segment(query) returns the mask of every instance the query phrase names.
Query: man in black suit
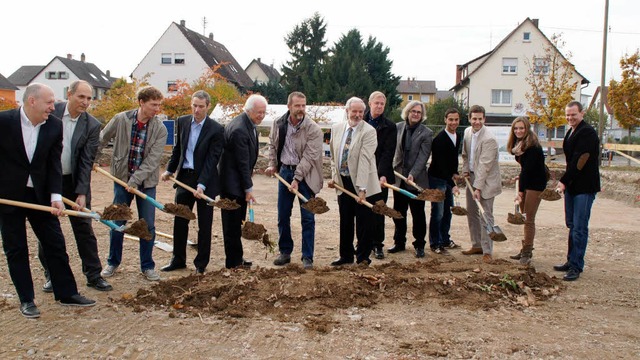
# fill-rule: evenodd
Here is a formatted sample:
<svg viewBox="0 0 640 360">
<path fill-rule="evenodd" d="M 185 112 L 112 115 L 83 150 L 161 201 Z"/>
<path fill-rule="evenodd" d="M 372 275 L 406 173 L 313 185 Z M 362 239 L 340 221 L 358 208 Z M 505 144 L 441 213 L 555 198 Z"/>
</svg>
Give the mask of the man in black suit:
<svg viewBox="0 0 640 360">
<path fill-rule="evenodd" d="M 431 150 L 431 162 L 428 171 L 429 188 L 441 190 L 445 195 L 445 200 L 441 202 L 432 202 L 429 229 L 430 250 L 438 254 L 446 254 L 448 249 L 453 249 L 459 247 L 450 237 L 450 229 L 452 217 L 451 207 L 453 206 L 453 194 L 458 194 L 459 190 L 454 180 L 458 175 L 458 156 L 462 137 L 456 133 L 460 119 L 460 112 L 453 107 L 445 111 L 445 128 L 433 140 Z"/>
<path fill-rule="evenodd" d="M 374 91 L 369 98 L 369 110 L 365 115 L 365 119 L 367 123 L 376 129 L 377 141 L 377 147 L 375 153 L 378 175 L 381 184 L 386 182 L 391 183 L 395 183 L 395 177 L 392 164 L 397 142 L 397 129 L 395 124 L 384 116 L 384 111 L 386 103 L 386 97 L 381 91 Z M 372 240 L 374 254 L 377 259 L 384 259 L 383 245 L 385 234 L 385 215 L 375 214 L 372 215 L 373 224 L 368 231 Z M 374 203 L 381 199 L 386 203 L 388 199 L 388 188 L 383 186 L 380 193 L 371 196 L 370 200 Z"/>
<path fill-rule="evenodd" d="M 185 205 L 191 209 L 197 202 L 198 222 L 198 253 L 194 261 L 197 274 L 203 274 L 210 258 L 213 211 L 213 207 L 208 205 L 202 197 L 207 196 L 213 199 L 219 194 L 220 190 L 218 171 L 217 167 L 224 145 L 224 127 L 207 116 L 210 106 L 210 95 L 202 89 L 193 93 L 191 102 L 192 114 L 180 117 L 177 121 L 177 139 L 166 171 L 162 176 L 162 181 L 167 181 L 177 171 L 176 179 L 197 190 L 193 193 L 181 187 L 176 185 L 175 203 Z M 186 268 L 186 248 L 189 229 L 189 220 L 175 216 L 173 233 L 174 239 L 173 256 L 169 264 L 161 268 L 162 272 Z"/>
<path fill-rule="evenodd" d="M 62 305 L 81 306 L 92 306 L 96 303 L 78 294 L 75 279 L 70 267 L 63 234 L 56 216 L 61 214 L 64 206 L 61 200 L 62 184 L 61 156 L 62 148 L 62 122 L 53 116 L 55 98 L 52 90 L 47 86 L 35 83 L 26 88 L 23 98 L 23 106 L 18 109 L 0 112 L 0 198 L 54 207 L 51 213 L 10 206 L 0 206 L 0 230 L 10 275 L 21 303 L 20 310 L 26 318 L 36 318 L 41 315 L 34 302 L 33 281 L 30 270 L 25 219 L 28 219 L 34 232 L 44 248 L 44 255 L 49 266 L 55 297 Z"/>
<path fill-rule="evenodd" d="M 92 166 L 95 159 L 99 142 L 101 123 L 86 111 L 91 101 L 93 94 L 93 87 L 86 81 L 79 80 L 71 83 L 67 92 L 68 102 L 62 102 L 56 103 L 53 115 L 62 120 L 63 126 L 63 148 L 61 157 L 63 178 L 62 187 L 62 195 L 80 205 L 74 209 L 80 211 L 85 207 L 91 208 L 91 194 L 90 187 Z M 79 255 L 82 261 L 82 270 L 87 279 L 87 286 L 103 291 L 110 291 L 113 287 L 100 275 L 102 267 L 98 253 L 97 240 L 92 227 L 92 220 L 88 218 L 69 217 L 76 242 Z M 44 292 L 53 292 L 52 284 L 49 275 L 48 267 L 41 244 L 39 244 L 39 258 L 45 271 L 46 282 L 43 288 Z"/>
<path fill-rule="evenodd" d="M 247 99 L 242 114 L 234 118 L 225 128 L 224 134 L 225 146 L 220 163 L 221 197 L 236 200 L 241 208 L 234 210 L 222 210 L 221 212 L 226 260 L 225 264 L 226 268 L 234 268 L 242 266 L 251 266 L 251 262 L 244 260 L 241 239 L 242 222 L 246 215 L 247 203 L 255 200 L 253 193 L 252 173 L 258 157 L 258 135 L 256 127 L 262 122 L 266 114 L 267 100 L 262 96 L 254 94 Z"/>
</svg>

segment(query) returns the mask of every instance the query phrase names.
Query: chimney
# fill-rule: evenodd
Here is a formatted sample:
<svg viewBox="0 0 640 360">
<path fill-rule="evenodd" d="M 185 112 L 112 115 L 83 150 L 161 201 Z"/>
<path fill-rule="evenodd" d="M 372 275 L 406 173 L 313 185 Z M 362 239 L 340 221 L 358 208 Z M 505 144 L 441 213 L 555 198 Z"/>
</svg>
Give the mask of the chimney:
<svg viewBox="0 0 640 360">
<path fill-rule="evenodd" d="M 258 64 L 259 63 L 261 63 L 261 59 L 259 56 L 257 59 Z"/>
<path fill-rule="evenodd" d="M 462 70 L 460 66 L 456 65 L 456 79 L 455 83 L 456 85 L 459 84 L 461 80 Z"/>
<path fill-rule="evenodd" d="M 83 53 L 81 53 L 81 62 L 82 62 L 84 63 L 86 59 L 85 54 Z"/>
<path fill-rule="evenodd" d="M 536 28 L 539 28 L 539 19 L 533 19 L 531 20 L 533 24 Z"/>
<path fill-rule="evenodd" d="M 184 20 L 180 20 L 180 25 L 183 27 L 187 26 L 186 25 L 186 21 Z"/>
<path fill-rule="evenodd" d="M 67 55 L 67 59 L 73 59 L 73 55 L 69 53 Z"/>
<path fill-rule="evenodd" d="M 210 32 L 209 34 L 209 38 L 212 42 L 214 39 L 214 37 L 212 32 Z"/>
<path fill-rule="evenodd" d="M 112 77 L 110 75 L 110 70 L 106 70 L 106 74 L 107 78 L 108 78 Z"/>
</svg>

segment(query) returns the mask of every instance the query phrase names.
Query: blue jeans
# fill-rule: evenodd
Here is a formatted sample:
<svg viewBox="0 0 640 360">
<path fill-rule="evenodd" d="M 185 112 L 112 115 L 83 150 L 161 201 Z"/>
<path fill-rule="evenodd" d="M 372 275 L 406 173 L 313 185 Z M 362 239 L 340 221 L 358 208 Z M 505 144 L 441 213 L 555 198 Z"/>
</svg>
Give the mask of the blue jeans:
<svg viewBox="0 0 640 360">
<path fill-rule="evenodd" d="M 589 193 L 572 195 L 566 190 L 564 194 L 565 198 L 565 211 L 566 225 L 569 229 L 569 235 L 567 261 L 570 267 L 582 272 L 584 267 L 584 258 L 586 251 L 588 240 L 588 227 L 592 205 L 595 199 L 596 193 Z"/>
<path fill-rule="evenodd" d="M 278 201 L 277 205 L 278 211 L 279 250 L 281 254 L 289 255 L 292 253 L 294 245 L 291 233 L 291 224 L 290 220 L 292 213 L 293 203 L 297 196 L 293 193 L 283 184 L 279 181 L 278 192 Z M 307 258 L 313 260 L 314 248 L 315 226 L 315 219 L 314 214 L 306 210 L 301 207 L 302 243 L 302 258 Z M 304 180 L 298 184 L 298 190 L 305 198 L 310 199 L 314 194 Z M 290 183 L 293 181 L 295 170 L 281 167 L 279 173 L 282 178 Z M 304 203 L 299 199 L 300 205 Z"/>
<path fill-rule="evenodd" d="M 451 209 L 453 205 L 453 197 L 452 188 L 445 179 L 429 176 L 429 185 L 431 189 L 437 189 L 445 193 L 445 200 L 442 202 L 431 202 L 431 210 L 429 232 L 430 247 L 433 249 L 440 247 L 447 247 L 450 243 L 450 229 L 452 216 Z"/>
<path fill-rule="evenodd" d="M 149 202 L 131 193 L 127 192 L 125 188 L 118 184 L 114 184 L 114 204 L 124 204 L 130 206 L 134 197 L 136 197 L 136 204 L 138 211 L 139 218 L 144 219 L 147 223 L 148 229 L 152 236 L 151 240 L 140 239 L 139 253 L 141 270 L 154 269 L 155 265 L 152 256 L 155 238 L 155 207 Z M 112 230 L 110 231 L 110 243 L 109 256 L 107 260 L 108 265 L 119 266 L 122 260 L 123 244 L 124 233 Z M 156 187 L 150 188 L 139 188 L 138 190 L 155 199 L 156 193 Z M 118 226 L 123 225 L 127 221 L 114 221 Z"/>
</svg>

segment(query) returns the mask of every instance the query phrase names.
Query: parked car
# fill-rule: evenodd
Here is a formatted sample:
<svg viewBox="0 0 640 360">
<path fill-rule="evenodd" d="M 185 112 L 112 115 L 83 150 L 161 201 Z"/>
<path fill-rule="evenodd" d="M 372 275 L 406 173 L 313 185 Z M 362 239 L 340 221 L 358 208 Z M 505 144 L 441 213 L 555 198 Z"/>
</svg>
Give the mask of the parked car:
<svg viewBox="0 0 640 360">
<path fill-rule="evenodd" d="M 551 151 L 551 156 L 556 156 L 556 149 L 552 147 L 551 149 L 550 147 Z M 548 149 L 547 147 L 544 147 L 542 148 L 544 156 L 547 157 L 547 153 Z"/>
</svg>

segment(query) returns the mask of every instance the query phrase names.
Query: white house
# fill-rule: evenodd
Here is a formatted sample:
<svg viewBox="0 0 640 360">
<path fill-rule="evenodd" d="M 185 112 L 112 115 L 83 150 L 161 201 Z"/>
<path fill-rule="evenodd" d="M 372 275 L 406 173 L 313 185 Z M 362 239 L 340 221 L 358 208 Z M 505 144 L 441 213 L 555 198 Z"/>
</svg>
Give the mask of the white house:
<svg viewBox="0 0 640 360">
<path fill-rule="evenodd" d="M 530 66 L 539 66 L 544 72 L 544 48 L 554 44 L 538 29 L 538 19 L 531 19 L 527 18 L 501 41 L 494 49 L 464 64 L 457 66 L 456 85 L 452 88 L 455 98 L 468 106 L 475 105 L 480 105 L 484 107 L 488 124 L 503 124 L 510 123 L 515 117 L 526 114 L 529 107 L 525 94 L 531 89 L 526 79 L 529 75 Z M 588 85 L 589 81 L 578 72 L 574 70 L 573 79 L 580 85 L 575 88 L 574 99 L 581 100 L 582 87 Z M 560 138 L 564 136 L 563 126 L 551 137 Z"/>
<path fill-rule="evenodd" d="M 222 64 L 218 73 L 242 91 L 252 87 L 253 82 L 224 45 L 213 40 L 213 32 L 206 37 L 185 27 L 184 19 L 178 24 L 173 22 L 156 42 L 131 74 L 132 78 L 141 79 L 148 75 L 147 82 L 162 91 L 164 95 L 169 96 L 175 91 L 175 85 L 178 80 L 190 83 L 202 76 L 209 69 L 216 65 Z"/>
<path fill-rule="evenodd" d="M 268 65 L 261 62 L 261 57 L 253 60 L 245 69 L 245 71 L 250 78 L 251 78 L 253 82 L 257 82 L 259 84 L 266 84 L 270 82 L 276 82 L 276 83 L 280 81 L 281 76 L 277 69 L 272 65 Z"/>
<path fill-rule="evenodd" d="M 75 60 L 71 54 L 67 54 L 67 57 L 55 56 L 47 65 L 41 66 L 23 66 L 14 72 L 8 79 L 20 89 L 16 93 L 16 101 L 21 103 L 24 91 L 29 84 L 34 83 L 41 83 L 50 86 L 55 93 L 56 100 L 66 100 L 68 87 L 73 81 L 80 80 L 86 81 L 92 85 L 94 89 L 93 97 L 100 100 L 104 94 L 111 86 L 115 79 L 110 76 L 110 71 L 103 72 L 95 64 L 86 62 L 85 54 L 83 53 L 80 60 Z"/>
</svg>

